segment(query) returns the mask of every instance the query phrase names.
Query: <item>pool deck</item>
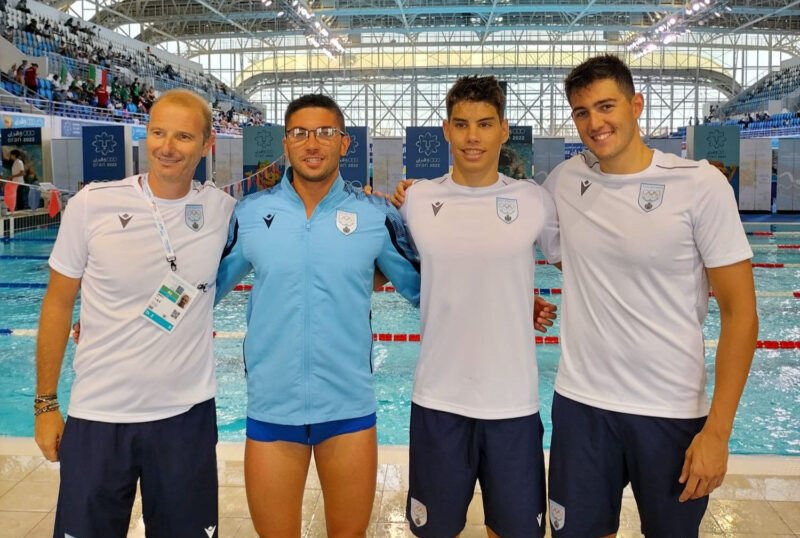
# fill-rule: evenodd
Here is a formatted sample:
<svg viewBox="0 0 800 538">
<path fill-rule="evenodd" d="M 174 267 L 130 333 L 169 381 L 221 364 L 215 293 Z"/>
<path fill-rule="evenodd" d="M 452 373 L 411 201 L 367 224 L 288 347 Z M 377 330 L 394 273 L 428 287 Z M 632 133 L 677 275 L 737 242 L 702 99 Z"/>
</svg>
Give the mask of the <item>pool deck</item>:
<svg viewBox="0 0 800 538">
<path fill-rule="evenodd" d="M 800 538 L 800 457 L 764 456 L 731 456 L 726 483 L 712 494 L 708 510 L 702 524 L 700 536 L 706 538 Z M 58 465 L 44 461 L 32 439 L 0 437 L 0 537 L 51 538 L 59 478 Z M 405 494 L 408 479 L 407 447 L 380 447 L 377 489 L 369 532 L 370 537 L 412 537 L 404 520 Z M 220 538 L 249 538 L 257 536 L 250 522 L 243 483 L 243 443 L 220 443 L 218 447 L 220 488 Z M 305 537 L 325 537 L 323 501 L 316 473 L 312 470 L 306 487 L 303 511 Z M 641 537 L 635 501 L 627 489 L 624 497 L 618 538 Z M 469 511 L 463 538 L 484 537 L 481 493 L 477 489 Z M 144 538 L 144 532 L 138 498 L 133 513 L 129 538 Z"/>
</svg>

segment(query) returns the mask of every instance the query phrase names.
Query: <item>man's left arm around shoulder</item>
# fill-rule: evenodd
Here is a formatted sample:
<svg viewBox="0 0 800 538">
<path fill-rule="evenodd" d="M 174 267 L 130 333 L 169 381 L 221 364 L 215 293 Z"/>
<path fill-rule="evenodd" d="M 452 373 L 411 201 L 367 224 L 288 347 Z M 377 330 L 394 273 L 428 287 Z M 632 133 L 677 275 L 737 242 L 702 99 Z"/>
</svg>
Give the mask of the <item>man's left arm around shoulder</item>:
<svg viewBox="0 0 800 538">
<path fill-rule="evenodd" d="M 715 363 L 715 389 L 709 414 L 703 429 L 696 435 L 688 449 L 679 482 L 687 484 L 679 499 L 681 502 L 706 496 L 722 484 L 727 470 L 728 446 L 736 411 L 747 379 L 756 345 L 758 329 L 758 321 L 751 263 L 749 259 L 728 266 L 706 269 L 720 310 L 721 328 Z"/>
<path fill-rule="evenodd" d="M 390 279 L 396 290 L 415 306 L 419 306 L 420 284 L 420 267 L 417 254 L 412 245 L 401 217 L 395 208 L 387 202 L 385 224 L 387 235 L 380 253 L 376 261 L 376 265 L 383 277 Z M 380 276 L 374 282 L 374 286 L 381 281 Z"/>
</svg>

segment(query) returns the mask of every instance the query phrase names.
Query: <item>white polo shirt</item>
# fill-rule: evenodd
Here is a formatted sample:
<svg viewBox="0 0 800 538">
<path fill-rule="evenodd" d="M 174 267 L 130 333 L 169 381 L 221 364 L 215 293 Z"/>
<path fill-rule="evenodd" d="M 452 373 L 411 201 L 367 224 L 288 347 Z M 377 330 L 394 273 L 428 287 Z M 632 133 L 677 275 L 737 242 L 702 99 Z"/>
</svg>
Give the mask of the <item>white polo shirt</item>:
<svg viewBox="0 0 800 538">
<path fill-rule="evenodd" d="M 212 186 L 195 185 L 186 197 L 176 200 L 157 200 L 175 253 L 178 274 L 194 285 L 205 284 L 208 290 L 194 298 L 183 319 L 169 334 L 141 316 L 150 298 L 170 269 L 152 213 L 139 184 L 137 175 L 118 181 L 95 183 L 86 186 L 70 200 L 63 215 L 58 236 L 48 264 L 66 277 L 81 278 L 80 339 L 74 358 L 75 377 L 69 405 L 69 415 L 77 418 L 116 423 L 153 421 L 180 414 L 196 404 L 214 397 L 216 389 L 212 343 L 212 312 L 217 269 L 227 236 L 227 229 L 234 202 L 230 196 Z"/>
<path fill-rule="evenodd" d="M 563 396 L 598 408 L 643 415 L 676 418 L 697 418 L 708 413 L 702 324 L 708 311 L 709 285 L 705 268 L 724 267 L 753 257 L 744 232 L 733 191 L 725 177 L 706 161 L 694 162 L 655 150 L 650 167 L 639 173 L 627 175 L 603 174 L 595 157 L 589 151 L 575 156 L 555 168 L 543 185 L 553 194 L 560 220 L 564 278 L 561 314 L 561 355 L 555 388 Z"/>
<path fill-rule="evenodd" d="M 488 187 L 472 188 L 456 184 L 449 174 L 437 179 L 416 181 L 408 190 L 401 212 L 420 255 L 421 269 L 421 350 L 416 370 L 412 401 L 424 407 L 482 419 L 498 419 L 525 416 L 538 412 L 538 374 L 532 318 L 536 243 L 551 262 L 559 261 L 558 222 L 551 196 L 535 182 L 500 175 L 496 183 Z"/>
</svg>

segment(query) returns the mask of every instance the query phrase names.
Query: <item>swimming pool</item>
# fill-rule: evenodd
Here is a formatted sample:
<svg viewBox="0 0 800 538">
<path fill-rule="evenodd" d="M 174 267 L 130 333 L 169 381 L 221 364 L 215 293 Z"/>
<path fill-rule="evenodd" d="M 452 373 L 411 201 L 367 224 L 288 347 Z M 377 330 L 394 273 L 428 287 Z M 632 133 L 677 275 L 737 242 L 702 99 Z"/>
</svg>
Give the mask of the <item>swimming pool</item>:
<svg viewBox="0 0 800 538">
<path fill-rule="evenodd" d="M 33 333 L 38 323 L 39 307 L 48 275 L 47 257 L 53 244 L 42 233 L 36 233 L 33 239 L 0 243 L 0 333 L 9 328 L 13 333 L 0 336 L 0 406 L 0 435 L 32 436 L 33 418 L 30 410 L 35 380 L 34 366 L 35 340 Z M 731 446 L 733 453 L 782 454 L 800 455 L 800 349 L 758 349 L 736 421 Z M 774 235 L 749 235 L 755 254 L 754 269 L 761 326 L 759 340 L 800 342 L 800 298 L 786 292 L 800 291 L 800 249 L 778 249 L 779 244 L 800 244 L 800 225 L 745 223 L 748 233 L 770 233 Z M 217 401 L 220 439 L 228 441 L 244 440 L 245 385 L 239 333 L 244 330 L 244 312 L 247 299 L 247 292 L 232 292 L 215 311 L 214 329 L 220 333 L 214 344 L 219 386 Z M 379 405 L 378 418 L 379 443 L 407 445 L 411 387 L 420 343 L 411 341 L 376 341 L 374 348 L 376 393 Z M 378 292 L 373 295 L 373 328 L 376 333 L 387 335 L 411 335 L 419 333 L 419 314 L 398 293 Z M 560 346 L 544 344 L 537 347 L 540 376 L 540 400 L 545 429 L 545 445 L 549 446 L 550 431 L 549 414 Z M 539 264 L 536 275 L 536 286 L 547 291 L 561 286 L 560 273 L 553 267 Z M 69 343 L 59 391 L 63 402 L 67 402 L 73 375 L 71 364 L 74 347 Z M 715 301 L 711 300 L 704 330 L 707 340 L 716 339 L 719 329 L 719 316 Z M 709 346 L 706 357 L 710 392 L 713 388 L 715 348 Z M 550 293 L 547 299 L 560 306 L 560 295 Z M 557 322 L 547 335 L 558 336 Z"/>
</svg>

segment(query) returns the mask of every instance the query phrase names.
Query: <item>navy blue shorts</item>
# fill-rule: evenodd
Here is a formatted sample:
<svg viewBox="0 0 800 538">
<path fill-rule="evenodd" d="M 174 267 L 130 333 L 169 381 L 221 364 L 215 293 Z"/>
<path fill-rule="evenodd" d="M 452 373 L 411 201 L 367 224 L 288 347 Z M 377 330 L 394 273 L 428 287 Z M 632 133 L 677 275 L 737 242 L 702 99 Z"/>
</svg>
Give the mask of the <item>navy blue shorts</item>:
<svg viewBox="0 0 800 538">
<path fill-rule="evenodd" d="M 492 420 L 477 419 L 425 408 L 412 403 L 410 437 L 410 467 L 409 490 L 406 512 L 412 533 L 423 538 L 450 538 L 461 532 L 465 525 L 467 510 L 474 493 L 476 480 L 480 480 L 486 525 L 502 538 L 533 537 L 541 538 L 545 532 L 545 480 L 542 444 L 543 427 L 538 413 L 520 418 Z"/>
<path fill-rule="evenodd" d="M 705 417 L 694 419 L 677 419 L 653 417 L 609 411 L 582 404 L 555 393 L 552 411 L 553 431 L 549 464 L 549 487 L 551 530 L 555 538 L 581 538 L 613 534 L 618 530 L 623 490 L 630 481 L 639 512 L 642 532 L 649 538 L 697 538 L 700 523 L 708 503 L 708 497 L 680 503 L 678 499 L 685 486 L 678 482 L 687 448 L 705 423 Z"/>
<path fill-rule="evenodd" d="M 298 443 L 312 446 L 320 443 L 334 436 L 366 430 L 376 425 L 376 412 L 366 416 L 350 419 L 339 420 L 307 425 L 283 425 L 259 421 L 248 417 L 246 424 L 246 437 L 256 441 L 265 442 L 284 441 Z"/>
<path fill-rule="evenodd" d="M 58 498 L 54 537 L 74 536 L 81 538 L 125 538 L 127 534 L 138 480 L 141 488 L 143 515 L 148 537 L 217 537 L 218 513 L 218 489 L 216 455 L 217 434 L 215 404 L 212 399 L 194 406 L 185 413 L 162 420 L 139 423 L 107 423 L 68 417 L 59 449 L 61 479 Z"/>
</svg>

